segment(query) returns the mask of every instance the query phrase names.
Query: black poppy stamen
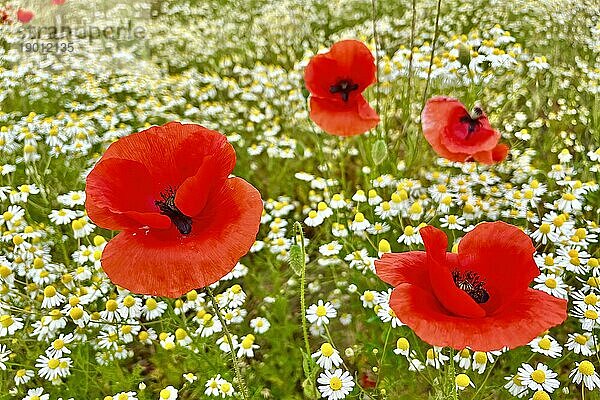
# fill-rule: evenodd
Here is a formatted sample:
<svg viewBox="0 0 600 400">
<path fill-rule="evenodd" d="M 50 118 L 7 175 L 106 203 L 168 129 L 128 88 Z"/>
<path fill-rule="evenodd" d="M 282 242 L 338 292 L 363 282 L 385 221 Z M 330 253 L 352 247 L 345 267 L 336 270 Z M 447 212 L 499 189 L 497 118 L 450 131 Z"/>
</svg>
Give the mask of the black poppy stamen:
<svg viewBox="0 0 600 400">
<path fill-rule="evenodd" d="M 463 273 L 455 269 L 452 273 L 452 277 L 456 286 L 465 292 L 478 304 L 486 303 L 489 299 L 489 293 L 485 289 L 485 282 L 477 273 L 470 271 L 466 271 Z"/>
<path fill-rule="evenodd" d="M 175 190 L 170 187 L 166 191 L 161 193 L 161 200 L 157 200 L 154 202 L 161 212 L 161 214 L 165 215 L 170 218 L 173 223 L 180 233 L 186 235 L 190 233 L 192 229 L 192 219 L 181 212 L 175 204 Z"/>
<path fill-rule="evenodd" d="M 350 92 L 358 90 L 359 85 L 355 83 L 348 79 L 343 79 L 345 80 L 341 80 L 336 84 L 331 86 L 329 91 L 333 94 L 340 93 L 341 97 L 344 102 L 348 102 Z"/>
<path fill-rule="evenodd" d="M 481 123 L 479 120 L 483 115 L 483 111 L 480 106 L 475 106 L 471 114 L 467 114 L 460 118 L 460 122 L 468 124 L 468 131 L 465 140 L 468 140 L 474 132 L 477 127 L 481 125 Z"/>
</svg>

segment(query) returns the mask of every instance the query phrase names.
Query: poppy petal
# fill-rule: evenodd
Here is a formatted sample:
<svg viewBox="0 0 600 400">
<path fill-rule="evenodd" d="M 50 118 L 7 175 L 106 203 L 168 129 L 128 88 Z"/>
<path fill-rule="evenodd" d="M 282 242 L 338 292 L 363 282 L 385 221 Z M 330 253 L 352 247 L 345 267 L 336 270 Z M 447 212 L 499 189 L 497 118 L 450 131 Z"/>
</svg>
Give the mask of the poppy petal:
<svg viewBox="0 0 600 400">
<path fill-rule="evenodd" d="M 430 283 L 434 293 L 439 302 L 449 311 L 457 315 L 468 317 L 481 317 L 485 315 L 485 311 L 465 292 L 457 287 L 453 279 L 449 266 L 451 258 L 455 262 L 455 257 L 446 257 L 447 238 L 444 232 L 431 226 L 426 226 L 420 230 L 426 250 L 427 256 L 427 263 Z"/>
<path fill-rule="evenodd" d="M 338 70 L 336 77 L 338 79 L 350 78 L 353 83 L 357 83 L 359 86 L 358 92 L 360 93 L 376 80 L 376 70 L 375 61 L 372 53 L 364 43 L 356 40 L 343 40 L 334 44 L 331 48 L 328 56 L 336 60 Z"/>
<path fill-rule="evenodd" d="M 451 161 L 464 162 L 469 158 L 469 154 L 465 152 L 452 152 L 442 143 L 442 136 L 450 116 L 458 112 L 467 112 L 466 108 L 456 99 L 447 97 L 435 97 L 428 100 L 423 110 L 421 118 L 423 133 L 426 139 L 438 155 Z"/>
<path fill-rule="evenodd" d="M 208 154 L 219 153 L 218 157 L 223 163 L 220 168 L 228 174 L 232 171 L 235 164 L 235 153 L 232 147 L 228 144 L 225 136 L 219 133 L 194 124 L 183 124 L 176 122 L 171 122 L 161 126 L 156 126 L 122 138 L 111 144 L 104 154 L 102 159 L 113 158 L 127 159 L 139 162 L 146 167 L 159 187 L 164 190 L 170 187 L 177 188 L 188 178 L 194 176 Z M 161 157 L 148 157 L 155 154 Z"/>
<path fill-rule="evenodd" d="M 154 183 L 150 174 L 145 166 L 135 161 L 120 159 L 102 159 L 89 174 L 86 180 L 86 208 L 89 216 L 97 224 L 105 228 L 114 230 L 129 229 L 134 229 L 145 225 L 161 229 L 168 228 L 171 223 L 168 217 L 161 215 L 154 202 L 159 197 L 159 191 Z M 128 195 L 135 192 L 135 196 Z"/>
<path fill-rule="evenodd" d="M 507 157 L 509 148 L 506 144 L 499 144 L 493 149 L 488 151 L 484 151 L 478 152 L 473 155 L 474 160 L 481 163 L 490 165 L 496 163 L 503 161 Z"/>
<path fill-rule="evenodd" d="M 104 250 L 102 258 L 102 267 L 113 282 L 135 293 L 177 297 L 192 289 L 209 285 L 220 279 L 233 269 L 239 259 L 246 254 L 254 242 L 259 228 L 263 205 L 258 191 L 242 179 L 232 178 L 227 181 L 220 192 L 210 198 L 201 214 L 193 220 L 192 230 L 189 235 L 180 235 L 174 227 L 168 230 L 156 230 L 152 229 L 122 232 L 110 241 Z"/>
<path fill-rule="evenodd" d="M 490 165 L 494 163 L 492 152 L 493 151 L 487 150 L 485 151 L 480 151 L 473 154 L 472 158 L 476 161 L 480 163 Z"/>
<path fill-rule="evenodd" d="M 459 111 L 456 107 L 454 113 L 449 113 L 446 128 L 442 133 L 441 140 L 445 147 L 450 151 L 456 153 L 464 153 L 473 154 L 480 151 L 490 151 L 496 146 L 500 137 L 500 133 L 492 128 L 489 123 L 488 118 L 484 115 L 478 118 L 473 131 L 469 133 L 469 124 L 465 122 L 461 122 L 461 118 L 470 116 L 462 104 L 461 105 L 464 111 Z"/>
<path fill-rule="evenodd" d="M 502 313 L 490 317 L 478 318 L 462 318 L 449 315 L 432 293 L 410 284 L 400 284 L 392 293 L 390 300 L 390 306 L 401 320 L 407 325 L 424 341 L 435 346 L 448 346 L 458 350 L 468 347 L 475 351 L 488 351 L 499 350 L 504 347 L 513 348 L 525 345 L 542 332 L 553 326 L 560 324 L 566 319 L 566 301 L 529 288 L 514 306 Z"/>
<path fill-rule="evenodd" d="M 331 97 L 330 88 L 333 85 L 337 82 L 337 62 L 326 54 L 316 54 L 310 61 L 306 68 L 304 77 L 306 87 L 312 95 L 326 98 Z"/>
<path fill-rule="evenodd" d="M 524 292 L 532 281 L 540 272 L 534 261 L 533 256 L 535 249 L 529 236 L 515 226 L 503 222 L 502 221 L 481 223 L 463 237 L 458 246 L 458 252 L 461 266 L 478 274 L 486 280 L 485 287 L 490 295 L 489 301 L 482 305 L 489 313 L 496 311 L 499 306 L 510 305 L 511 299 Z"/>
<path fill-rule="evenodd" d="M 210 155 L 205 157 L 200 165 L 194 174 L 185 180 L 177 190 L 175 201 L 177 208 L 183 213 L 188 216 L 193 217 L 200 213 L 204 207 L 211 192 L 214 187 L 220 187 L 227 178 L 235 164 L 235 152 L 232 146 L 226 141 L 220 141 L 215 144 L 215 149 L 210 150 Z"/>
<path fill-rule="evenodd" d="M 310 100 L 310 118 L 327 133 L 340 136 L 348 136 L 357 135 L 368 131 L 376 126 L 379 121 L 379 117 L 362 96 L 357 97 L 356 102 L 347 105 L 340 109 L 340 101 L 319 98 L 313 96 Z"/>
<path fill-rule="evenodd" d="M 499 143 L 492 151 L 493 162 L 500 162 L 504 160 L 505 160 L 508 155 L 509 150 L 509 146 L 503 143 Z"/>
<path fill-rule="evenodd" d="M 422 251 L 411 251 L 403 253 L 387 253 L 383 255 L 381 259 L 375 261 L 375 266 L 376 272 L 380 279 L 394 287 L 402 283 L 410 283 L 425 288 L 430 288 L 427 264 L 426 265 L 427 258 L 426 253 Z"/>
</svg>

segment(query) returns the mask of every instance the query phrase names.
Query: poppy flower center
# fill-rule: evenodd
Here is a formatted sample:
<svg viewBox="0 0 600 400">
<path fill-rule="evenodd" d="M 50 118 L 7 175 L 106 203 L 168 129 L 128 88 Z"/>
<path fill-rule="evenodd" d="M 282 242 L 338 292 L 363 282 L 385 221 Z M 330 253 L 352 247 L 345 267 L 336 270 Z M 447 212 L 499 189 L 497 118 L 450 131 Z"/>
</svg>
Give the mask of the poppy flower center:
<svg viewBox="0 0 600 400">
<path fill-rule="evenodd" d="M 477 127 L 481 125 L 479 119 L 483 114 L 483 110 L 479 107 L 475 107 L 473 110 L 472 115 L 468 114 L 460 118 L 460 122 L 468 125 L 467 127 L 468 131 L 465 140 L 468 140 L 474 132 Z"/>
<path fill-rule="evenodd" d="M 350 92 L 358 90 L 359 85 L 355 83 L 348 79 L 342 79 L 336 85 L 331 85 L 329 91 L 333 94 L 339 93 L 343 101 L 346 102 L 348 101 Z"/>
<path fill-rule="evenodd" d="M 162 214 L 168 216 L 180 233 L 186 235 L 190 233 L 192 228 L 192 219 L 181 212 L 175 204 L 175 196 L 176 192 L 173 188 L 169 187 L 166 191 L 161 193 L 161 200 L 157 200 L 154 202 Z"/>
<path fill-rule="evenodd" d="M 465 292 L 478 304 L 486 303 L 489 299 L 489 293 L 485 289 L 485 281 L 481 279 L 477 273 L 470 271 L 466 271 L 463 273 L 455 269 L 452 273 L 452 277 L 456 286 Z"/>
</svg>

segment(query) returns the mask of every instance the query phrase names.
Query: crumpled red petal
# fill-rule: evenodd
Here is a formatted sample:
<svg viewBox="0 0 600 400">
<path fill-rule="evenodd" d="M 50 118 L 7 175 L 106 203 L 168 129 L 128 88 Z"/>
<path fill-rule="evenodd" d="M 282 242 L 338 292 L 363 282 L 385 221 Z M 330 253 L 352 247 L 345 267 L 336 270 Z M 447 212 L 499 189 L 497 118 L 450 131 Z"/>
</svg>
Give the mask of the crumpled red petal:
<svg viewBox="0 0 600 400">
<path fill-rule="evenodd" d="M 202 214 L 193 220 L 192 231 L 189 235 L 181 235 L 174 226 L 167 230 L 140 230 L 122 232 L 109 242 L 103 252 L 101 263 L 104 270 L 113 282 L 135 293 L 173 297 L 177 297 L 193 289 L 207 286 L 215 282 L 231 271 L 241 257 L 246 254 L 254 242 L 258 231 L 263 207 L 259 192 L 251 185 L 238 177 L 227 180 L 221 191 L 210 197 Z"/>
<path fill-rule="evenodd" d="M 351 136 L 364 133 L 372 129 L 379 123 L 380 119 L 376 112 L 366 101 L 362 96 L 359 96 L 356 101 L 341 108 L 339 100 L 332 100 L 315 97 L 311 97 L 310 102 L 310 118 L 327 133 L 340 136 Z"/>
<path fill-rule="evenodd" d="M 152 227 L 162 229 L 168 228 L 171 223 L 168 217 L 161 215 L 153 201 L 159 198 L 160 189 L 156 185 L 146 167 L 137 161 L 110 158 L 101 160 L 89 174 L 86 180 L 86 209 L 89 216 L 95 223 L 105 228 L 114 230 L 133 229 L 146 225 Z"/>
<path fill-rule="evenodd" d="M 381 259 L 375 261 L 375 265 L 376 273 L 381 280 L 393 286 L 397 286 L 402 283 L 410 283 L 423 288 L 430 288 L 427 264 L 427 257 L 425 251 L 411 251 L 403 253 L 387 253 L 383 255 Z"/>
<path fill-rule="evenodd" d="M 448 346 L 458 350 L 468 347 L 475 351 L 488 351 L 499 350 L 504 347 L 515 348 L 527 344 L 542 332 L 566 320 L 566 301 L 529 288 L 512 307 L 499 314 L 481 318 L 465 318 L 449 315 L 433 294 L 415 285 L 402 284 L 394 289 L 390 299 L 390 305 L 400 320 L 410 327 L 425 342 L 437 346 Z"/>
<path fill-rule="evenodd" d="M 452 276 L 451 269 L 456 268 L 456 256 L 446 253 L 447 243 L 447 238 L 444 232 L 432 226 L 426 226 L 420 230 L 426 250 L 427 258 L 427 264 L 431 288 L 437 299 L 448 311 L 456 315 L 472 318 L 485 316 L 485 311 L 464 291 L 458 288 L 455 283 Z"/>
<path fill-rule="evenodd" d="M 475 272 L 486 281 L 485 287 L 490 295 L 489 301 L 480 305 L 489 313 L 496 312 L 499 306 L 511 306 L 511 300 L 527 289 L 532 281 L 540 272 L 533 259 L 535 248 L 529 236 L 515 226 L 503 222 L 502 221 L 481 223 L 463 237 L 458 246 L 458 255 L 462 269 Z"/>
<path fill-rule="evenodd" d="M 220 175 L 229 175 L 235 165 L 235 152 L 233 148 L 227 141 L 226 137 L 218 132 L 210 130 L 195 124 L 183 124 L 176 122 L 171 122 L 161 126 L 155 126 L 143 131 L 121 138 L 109 146 L 101 159 L 116 158 L 126 159 L 139 162 L 147 168 L 157 186 L 165 189 L 170 186 L 174 188 L 178 187 L 188 178 L 195 175 L 207 155 L 215 154 L 220 162 Z M 150 157 L 148 155 L 161 155 Z"/>
</svg>

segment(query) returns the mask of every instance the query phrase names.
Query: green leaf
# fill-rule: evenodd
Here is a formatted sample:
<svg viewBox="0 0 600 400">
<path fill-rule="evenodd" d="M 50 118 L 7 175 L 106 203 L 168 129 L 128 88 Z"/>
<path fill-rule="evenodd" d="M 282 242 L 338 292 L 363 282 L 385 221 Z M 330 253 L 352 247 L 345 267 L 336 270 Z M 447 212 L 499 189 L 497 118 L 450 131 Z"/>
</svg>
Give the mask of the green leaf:
<svg viewBox="0 0 600 400">
<path fill-rule="evenodd" d="M 380 165 L 387 157 L 387 146 L 383 139 L 378 139 L 373 145 L 371 149 L 371 155 L 373 160 L 376 165 Z"/>
<path fill-rule="evenodd" d="M 301 246 L 297 244 L 293 244 L 290 248 L 289 253 L 289 263 L 292 268 L 297 276 L 301 276 L 301 272 L 304 265 L 304 263 Z"/>
</svg>

